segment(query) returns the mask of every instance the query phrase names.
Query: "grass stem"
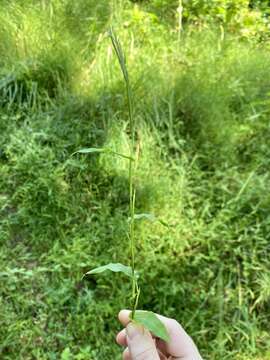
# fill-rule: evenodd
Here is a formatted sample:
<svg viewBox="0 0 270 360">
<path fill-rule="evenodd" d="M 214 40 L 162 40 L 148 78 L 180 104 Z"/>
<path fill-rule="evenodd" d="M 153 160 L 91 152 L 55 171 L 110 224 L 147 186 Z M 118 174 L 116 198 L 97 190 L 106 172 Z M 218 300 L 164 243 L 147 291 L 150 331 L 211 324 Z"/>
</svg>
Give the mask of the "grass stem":
<svg viewBox="0 0 270 360">
<path fill-rule="evenodd" d="M 129 218 L 130 216 L 129 229 L 130 253 L 131 258 L 132 278 L 132 317 L 133 319 L 137 307 L 140 293 L 140 290 L 138 286 L 136 274 L 135 269 L 135 232 L 134 225 L 136 193 L 134 182 L 134 169 L 135 167 L 133 162 L 131 159 L 135 158 L 135 139 L 136 129 L 135 125 L 134 112 L 133 97 L 132 90 L 130 85 L 129 76 L 126 64 L 126 60 L 120 43 L 112 28 L 110 28 L 109 35 L 117 57 L 124 79 L 126 87 L 126 91 L 128 103 L 129 124 L 130 134 L 130 148 L 129 171 Z"/>
</svg>

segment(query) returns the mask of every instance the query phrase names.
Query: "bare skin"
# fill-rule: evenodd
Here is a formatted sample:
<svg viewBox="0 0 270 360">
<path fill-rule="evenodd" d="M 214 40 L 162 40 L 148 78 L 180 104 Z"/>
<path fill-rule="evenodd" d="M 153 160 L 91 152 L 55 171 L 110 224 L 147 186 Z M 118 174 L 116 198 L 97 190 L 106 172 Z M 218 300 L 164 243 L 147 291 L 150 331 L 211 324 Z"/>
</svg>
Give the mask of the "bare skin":
<svg viewBox="0 0 270 360">
<path fill-rule="evenodd" d="M 178 322 L 176 320 L 164 317 L 165 316 L 158 315 L 159 319 L 163 322 L 167 329 L 170 336 L 170 342 L 166 343 L 159 339 L 153 337 L 150 332 L 137 325 L 132 324 L 129 317 L 130 311 L 128 310 L 121 310 L 118 316 L 121 323 L 124 327 L 124 329 L 118 333 L 116 339 L 117 343 L 125 348 L 123 355 L 123 360 L 163 360 L 167 359 L 184 360 L 202 360 L 202 359 L 193 341 Z"/>
</svg>

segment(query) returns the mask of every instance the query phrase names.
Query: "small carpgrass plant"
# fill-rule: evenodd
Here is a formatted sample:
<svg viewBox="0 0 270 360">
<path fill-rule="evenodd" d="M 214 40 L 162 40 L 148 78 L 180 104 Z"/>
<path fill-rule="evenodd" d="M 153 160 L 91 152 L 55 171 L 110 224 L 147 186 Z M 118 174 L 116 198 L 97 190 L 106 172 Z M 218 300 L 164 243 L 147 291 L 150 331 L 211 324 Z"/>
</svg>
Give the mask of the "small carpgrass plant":
<svg viewBox="0 0 270 360">
<path fill-rule="evenodd" d="M 130 315 L 131 321 L 141 325 L 151 331 L 156 336 L 166 341 L 170 340 L 165 326 L 152 311 L 141 311 L 137 310 L 137 307 L 140 294 L 140 290 L 138 282 L 139 277 L 135 268 L 135 220 L 146 219 L 152 221 L 156 220 L 165 225 L 162 221 L 158 220 L 154 215 L 145 213 L 137 214 L 135 212 L 135 208 L 136 190 L 134 182 L 134 177 L 137 166 L 138 165 L 139 155 L 136 149 L 136 125 L 134 115 L 133 98 L 125 57 L 118 39 L 112 29 L 109 30 L 109 36 L 118 59 L 124 79 L 126 88 L 128 104 L 130 141 L 130 155 L 121 154 L 112 150 L 109 148 L 85 148 L 75 152 L 84 154 L 91 153 L 106 153 L 112 155 L 119 156 L 128 160 L 129 162 L 129 205 L 128 228 L 129 226 L 128 236 L 130 248 L 130 266 L 127 266 L 120 263 L 111 263 L 94 269 L 86 273 L 85 275 L 96 274 L 109 270 L 113 272 L 121 272 L 130 278 L 132 290 L 131 297 L 131 304 L 132 310 Z"/>
</svg>

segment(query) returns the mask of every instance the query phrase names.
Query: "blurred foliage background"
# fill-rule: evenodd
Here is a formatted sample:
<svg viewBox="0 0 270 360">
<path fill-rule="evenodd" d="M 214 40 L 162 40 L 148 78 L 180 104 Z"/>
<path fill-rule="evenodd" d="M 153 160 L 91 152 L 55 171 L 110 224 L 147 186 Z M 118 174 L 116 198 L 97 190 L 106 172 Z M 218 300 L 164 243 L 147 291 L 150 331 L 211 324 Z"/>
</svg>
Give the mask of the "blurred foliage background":
<svg viewBox="0 0 270 360">
<path fill-rule="evenodd" d="M 104 155 L 83 156 L 70 154 L 82 147 L 107 145 L 120 152 L 128 153 L 127 107 L 124 87 L 120 71 L 106 31 L 112 24 L 120 39 L 126 52 L 135 99 L 135 108 L 141 151 L 141 160 L 136 180 L 138 211 L 154 213 L 173 226 L 170 231 L 158 224 L 142 222 L 137 225 L 137 266 L 140 271 L 142 292 L 140 306 L 176 318 L 196 341 L 205 359 L 267 360 L 270 356 L 270 192 L 270 131 L 269 118 L 270 112 L 269 1 L 227 0 L 147 0 L 76 0 L 0 0 L 0 280 L 0 359 L 121 359 L 121 351 L 113 340 L 118 329 L 117 314 L 120 309 L 129 306 L 130 284 L 121 276 L 92 277 L 82 280 L 83 274 L 93 267 L 111 262 L 129 263 L 129 251 L 126 234 L 128 205 L 127 164 L 125 160 Z"/>
</svg>

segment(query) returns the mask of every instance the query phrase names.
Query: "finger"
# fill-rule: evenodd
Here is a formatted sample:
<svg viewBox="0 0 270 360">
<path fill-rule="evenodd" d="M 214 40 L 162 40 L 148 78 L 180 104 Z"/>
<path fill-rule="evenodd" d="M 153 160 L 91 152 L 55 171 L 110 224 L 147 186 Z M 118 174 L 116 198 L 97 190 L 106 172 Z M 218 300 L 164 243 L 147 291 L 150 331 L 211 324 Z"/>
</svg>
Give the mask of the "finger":
<svg viewBox="0 0 270 360">
<path fill-rule="evenodd" d="M 130 310 L 121 310 L 118 315 L 119 320 L 124 327 L 126 327 L 129 322 L 131 321 L 129 317 L 131 312 Z"/>
<path fill-rule="evenodd" d="M 130 349 L 126 348 L 123 353 L 123 360 L 132 360 L 130 354 L 129 350 Z"/>
<path fill-rule="evenodd" d="M 126 329 L 127 331 L 127 338 L 128 346 L 131 356 L 132 360 L 160 360 L 156 347 L 155 342 L 152 337 L 149 331 L 145 329 L 141 326 L 135 325 L 132 323 L 128 324 Z"/>
<path fill-rule="evenodd" d="M 184 358 L 201 359 L 200 355 L 191 337 L 187 334 L 183 328 L 176 320 L 164 317 L 165 316 L 158 315 L 159 319 L 163 322 L 169 334 L 170 341 L 166 343 L 161 340 L 158 340 L 158 348 L 165 352 L 174 357 Z"/>
<path fill-rule="evenodd" d="M 124 346 L 126 347 L 127 345 L 126 330 L 124 329 L 118 333 L 116 337 L 116 341 L 120 346 Z"/>
</svg>

